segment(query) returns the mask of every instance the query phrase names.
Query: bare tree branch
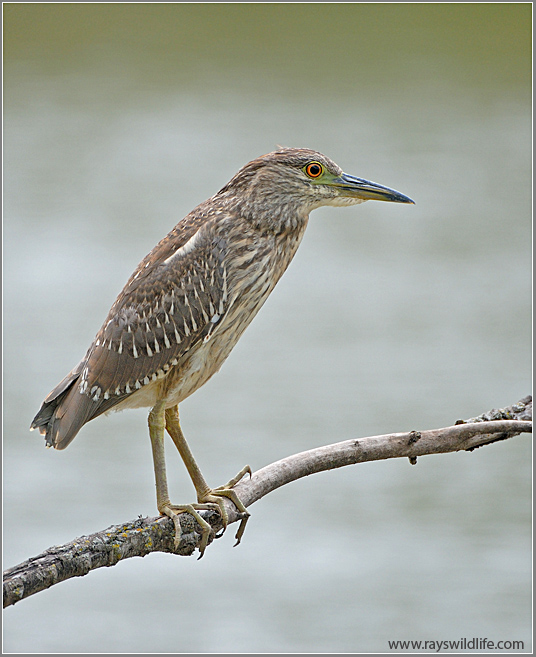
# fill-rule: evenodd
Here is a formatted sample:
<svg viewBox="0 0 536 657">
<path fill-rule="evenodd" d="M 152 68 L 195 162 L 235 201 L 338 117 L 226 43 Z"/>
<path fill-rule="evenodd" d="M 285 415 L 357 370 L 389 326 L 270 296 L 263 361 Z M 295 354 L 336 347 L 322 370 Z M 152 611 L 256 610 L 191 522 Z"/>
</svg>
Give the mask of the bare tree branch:
<svg viewBox="0 0 536 657">
<path fill-rule="evenodd" d="M 308 475 L 361 462 L 406 457 L 415 465 L 419 456 L 459 451 L 471 451 L 482 446 L 532 431 L 532 397 L 528 396 L 510 407 L 492 411 L 466 421 L 458 420 L 454 426 L 433 430 L 390 434 L 349 440 L 293 455 L 264 467 L 241 481 L 235 488 L 240 498 L 247 507 L 279 487 Z M 191 515 L 184 513 L 181 517 L 182 533 L 179 546 L 174 548 L 174 523 L 167 517 L 139 518 L 75 540 L 62 546 L 51 547 L 41 554 L 5 571 L 3 593 L 5 607 L 69 578 L 86 575 L 91 570 L 105 566 L 112 566 L 128 557 L 143 556 L 156 551 L 173 553 L 186 556 L 192 554 L 200 544 L 201 530 Z M 210 523 L 214 530 L 213 538 L 221 536 L 221 519 L 217 511 L 205 511 L 200 514 Z M 242 518 L 230 501 L 227 506 L 230 524 Z"/>
</svg>

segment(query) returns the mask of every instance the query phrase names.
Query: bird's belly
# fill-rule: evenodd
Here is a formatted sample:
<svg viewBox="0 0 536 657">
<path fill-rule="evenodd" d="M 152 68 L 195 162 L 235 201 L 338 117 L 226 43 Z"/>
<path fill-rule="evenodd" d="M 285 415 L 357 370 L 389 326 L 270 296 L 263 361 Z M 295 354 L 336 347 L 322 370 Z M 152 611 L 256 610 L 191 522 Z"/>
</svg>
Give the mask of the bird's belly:
<svg viewBox="0 0 536 657">
<path fill-rule="evenodd" d="M 209 341 L 193 351 L 192 355 L 184 361 L 178 372 L 170 374 L 167 382 L 165 395 L 166 407 L 171 407 L 183 401 L 208 381 L 210 377 L 218 371 L 226 358 L 231 349 L 225 349 L 225 345 L 219 345 L 215 341 L 212 345 Z"/>
</svg>

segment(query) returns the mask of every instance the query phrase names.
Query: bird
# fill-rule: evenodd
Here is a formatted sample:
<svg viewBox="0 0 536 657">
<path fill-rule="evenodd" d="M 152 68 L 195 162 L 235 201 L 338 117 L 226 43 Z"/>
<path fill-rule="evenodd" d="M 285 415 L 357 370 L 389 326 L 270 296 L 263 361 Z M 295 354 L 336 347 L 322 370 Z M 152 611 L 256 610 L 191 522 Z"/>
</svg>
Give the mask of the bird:
<svg viewBox="0 0 536 657">
<path fill-rule="evenodd" d="M 207 509 L 219 510 L 224 531 L 229 520 L 223 501 L 226 497 L 236 506 L 241 522 L 236 538 L 238 544 L 250 514 L 233 488 L 251 469 L 247 465 L 225 485 L 210 489 L 181 430 L 178 405 L 208 381 L 218 371 L 291 262 L 303 238 L 311 211 L 322 206 L 348 206 L 370 200 L 411 204 L 415 201 L 395 190 L 346 173 L 328 157 L 313 149 L 280 147 L 247 163 L 216 194 L 196 207 L 175 226 L 140 263 L 119 294 L 85 356 L 47 396 L 30 426 L 45 436 L 46 446 L 61 450 L 67 447 L 86 423 L 100 415 L 131 408 L 150 407 L 148 421 L 154 466 L 158 512 L 173 519 L 177 547 L 181 536 L 180 515 L 187 512 L 201 525 L 200 558 L 207 545 L 212 527 L 198 512 Z M 166 430 L 182 457 L 197 494 L 196 504 L 172 504 L 169 497 L 163 441 Z"/>
</svg>

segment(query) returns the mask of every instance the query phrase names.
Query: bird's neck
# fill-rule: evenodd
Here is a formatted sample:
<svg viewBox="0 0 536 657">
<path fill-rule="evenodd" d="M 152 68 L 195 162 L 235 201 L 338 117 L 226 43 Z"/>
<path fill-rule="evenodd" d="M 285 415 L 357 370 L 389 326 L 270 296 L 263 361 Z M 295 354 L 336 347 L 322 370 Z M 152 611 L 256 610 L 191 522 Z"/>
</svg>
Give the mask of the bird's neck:
<svg viewBox="0 0 536 657">
<path fill-rule="evenodd" d="M 222 199 L 226 213 L 239 217 L 249 225 L 256 232 L 263 235 L 290 236 L 297 234 L 303 234 L 309 218 L 308 212 L 301 207 L 292 203 L 292 200 L 280 198 L 273 198 L 273 194 L 269 196 L 257 195 L 251 195 L 241 198 L 238 202 L 237 198 Z"/>
</svg>

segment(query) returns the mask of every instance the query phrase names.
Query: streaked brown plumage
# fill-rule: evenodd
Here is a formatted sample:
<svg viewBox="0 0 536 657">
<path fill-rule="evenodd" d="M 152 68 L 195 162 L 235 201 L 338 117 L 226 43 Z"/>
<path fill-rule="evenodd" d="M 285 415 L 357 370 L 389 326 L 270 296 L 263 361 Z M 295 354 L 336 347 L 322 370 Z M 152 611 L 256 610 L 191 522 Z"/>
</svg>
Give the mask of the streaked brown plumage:
<svg viewBox="0 0 536 657">
<path fill-rule="evenodd" d="M 157 509 L 173 518 L 179 535 L 178 510 L 191 512 L 203 526 L 202 552 L 208 540 L 208 525 L 194 510 L 219 505 L 225 525 L 226 515 L 221 498 L 229 496 L 246 518 L 247 512 L 231 488 L 247 469 L 223 488 L 209 489 L 184 441 L 178 420 L 177 406 L 217 372 L 292 260 L 305 231 L 310 211 L 323 205 L 351 205 L 371 198 L 412 204 L 412 200 L 393 190 L 345 174 L 332 160 L 310 149 L 284 149 L 259 157 L 243 167 L 225 187 L 186 216 L 142 261 L 119 295 L 85 357 L 47 397 L 31 425 L 45 435 L 46 444 L 63 450 L 86 422 L 106 412 L 144 406 L 152 408 L 149 419 L 157 486 Z M 198 505 L 172 505 L 168 498 L 163 451 L 164 426 L 169 432 L 185 461 L 197 491 Z"/>
</svg>

